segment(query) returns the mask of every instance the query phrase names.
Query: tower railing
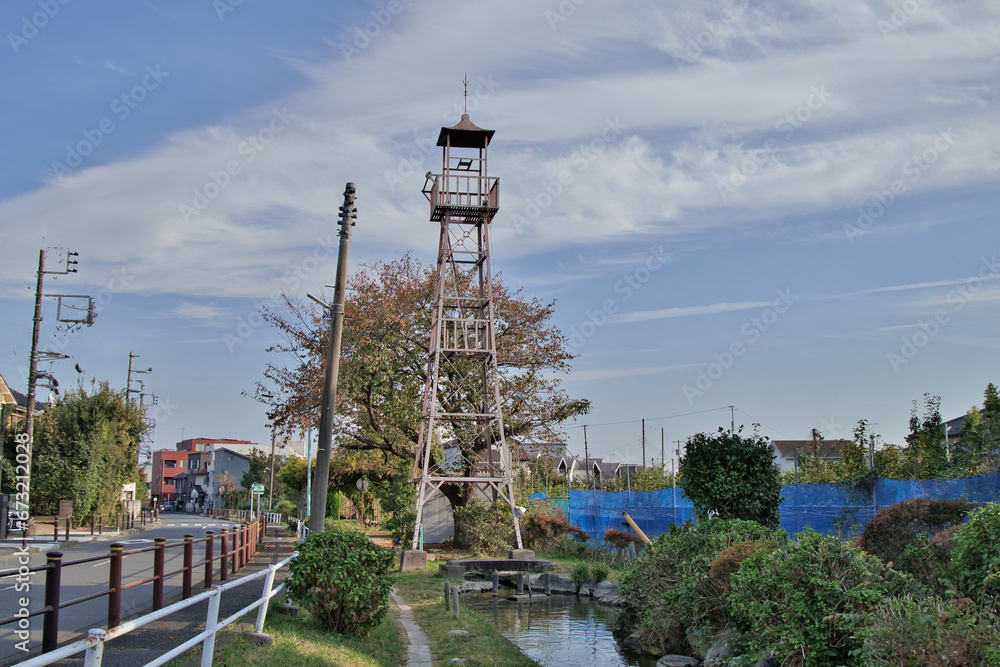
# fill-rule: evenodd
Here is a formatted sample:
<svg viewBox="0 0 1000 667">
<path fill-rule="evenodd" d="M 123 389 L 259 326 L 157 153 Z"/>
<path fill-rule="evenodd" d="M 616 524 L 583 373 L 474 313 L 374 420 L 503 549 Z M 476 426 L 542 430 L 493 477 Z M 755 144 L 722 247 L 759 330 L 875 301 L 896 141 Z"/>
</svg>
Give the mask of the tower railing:
<svg viewBox="0 0 1000 667">
<path fill-rule="evenodd" d="M 432 221 L 440 221 L 446 210 L 467 209 L 479 209 L 494 213 L 499 209 L 499 177 L 448 173 L 443 175 L 429 175 L 434 180 L 426 185 L 423 191 L 430 203 Z"/>
</svg>

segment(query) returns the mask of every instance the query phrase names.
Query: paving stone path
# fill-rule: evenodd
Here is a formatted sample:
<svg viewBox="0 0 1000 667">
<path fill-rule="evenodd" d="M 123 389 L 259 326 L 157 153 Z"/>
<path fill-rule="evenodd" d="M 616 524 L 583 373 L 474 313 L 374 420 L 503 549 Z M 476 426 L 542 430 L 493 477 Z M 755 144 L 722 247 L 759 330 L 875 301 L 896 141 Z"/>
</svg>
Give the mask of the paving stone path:
<svg viewBox="0 0 1000 667">
<path fill-rule="evenodd" d="M 432 667 L 432 660 L 427 637 L 416 621 L 412 608 L 393 590 L 391 595 L 394 602 L 400 610 L 400 623 L 407 637 L 408 643 L 406 667 Z"/>
</svg>

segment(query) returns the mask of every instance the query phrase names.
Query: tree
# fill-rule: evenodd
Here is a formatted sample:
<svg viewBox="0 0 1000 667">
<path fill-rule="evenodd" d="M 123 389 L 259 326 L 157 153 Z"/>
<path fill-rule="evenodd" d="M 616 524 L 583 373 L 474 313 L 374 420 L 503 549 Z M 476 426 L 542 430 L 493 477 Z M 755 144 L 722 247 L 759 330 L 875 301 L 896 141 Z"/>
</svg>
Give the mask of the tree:
<svg viewBox="0 0 1000 667">
<path fill-rule="evenodd" d="M 423 392 L 426 384 L 435 277 L 435 271 L 408 255 L 398 260 L 363 267 L 349 279 L 345 309 L 346 326 L 342 343 L 338 403 L 334 432 L 341 449 L 384 452 L 388 456 L 413 462 L 421 418 Z M 525 297 L 520 291 L 507 288 L 498 277 L 493 283 L 497 353 L 506 439 L 521 437 L 548 440 L 557 439 L 559 423 L 589 411 L 590 401 L 570 398 L 560 385 L 574 354 L 567 349 L 568 338 L 551 322 L 554 303 Z M 258 390 L 279 397 L 268 416 L 283 430 L 303 430 L 317 423 L 329 325 L 326 312 L 303 304 L 285 294 L 286 313 L 265 307 L 262 314 L 284 340 L 268 350 L 297 360 L 288 366 L 276 361 L 268 364 Z M 444 485 L 441 489 L 455 507 L 468 501 L 468 486 Z M 482 384 L 473 382 L 461 396 L 438 395 L 446 413 L 449 400 L 473 401 Z M 470 368 L 459 363 L 441 369 L 455 384 Z M 465 427 L 457 421 L 440 425 L 454 431 Z"/>
<path fill-rule="evenodd" d="M 56 400 L 35 422 L 31 481 L 32 514 L 53 514 L 57 512 L 59 499 L 72 499 L 74 519 L 81 521 L 96 513 L 108 516 L 117 511 L 124 483 L 135 483 L 144 490 L 138 465 L 139 446 L 148 429 L 142 408 L 126 398 L 125 392 L 112 389 L 107 382 L 93 383 L 89 392 L 81 386 L 68 391 Z"/>
<path fill-rule="evenodd" d="M 924 414 L 922 420 L 918 417 L 916 400 L 913 401 L 910 420 L 910 434 L 905 437 L 908 444 L 908 458 L 913 468 L 913 479 L 932 479 L 942 477 L 947 470 L 948 464 L 946 449 L 944 442 L 943 422 L 940 413 L 941 397 L 924 393 Z"/>
<path fill-rule="evenodd" d="M 249 470 L 241 476 L 240 485 L 246 489 L 250 489 L 254 483 L 264 484 L 264 496 L 281 497 L 285 490 L 285 486 L 280 480 L 277 475 L 278 468 L 282 465 L 284 458 L 279 456 L 274 456 L 275 476 L 275 482 L 272 494 L 270 487 L 271 471 L 271 456 L 253 447 L 250 453 Z"/>
<path fill-rule="evenodd" d="M 716 434 L 700 433 L 688 438 L 684 457 L 680 461 L 678 481 L 685 494 L 692 502 L 697 513 L 702 517 L 714 514 L 722 518 L 752 520 L 770 527 L 776 527 L 780 521 L 779 509 L 782 501 L 780 475 L 773 450 L 768 440 L 755 433 L 751 436 L 741 437 L 742 426 L 735 434 L 720 427 Z"/>
</svg>

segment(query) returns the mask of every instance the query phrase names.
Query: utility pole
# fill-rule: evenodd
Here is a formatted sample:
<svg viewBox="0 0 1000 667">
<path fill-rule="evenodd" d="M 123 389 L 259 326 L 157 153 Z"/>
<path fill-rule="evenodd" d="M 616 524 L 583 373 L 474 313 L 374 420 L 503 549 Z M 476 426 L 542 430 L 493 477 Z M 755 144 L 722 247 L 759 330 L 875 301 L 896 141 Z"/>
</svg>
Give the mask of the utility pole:
<svg viewBox="0 0 1000 667">
<path fill-rule="evenodd" d="M 276 430 L 272 423 L 272 439 L 271 446 L 270 469 L 270 479 L 268 489 L 269 500 L 268 507 L 269 513 L 272 509 L 273 485 L 274 480 L 275 448 Z"/>
<path fill-rule="evenodd" d="M 153 369 L 149 366 L 146 370 L 133 369 L 133 359 L 141 357 L 130 351 L 129 354 L 129 361 L 126 388 L 126 400 L 131 400 L 130 395 L 134 393 L 140 395 L 140 404 L 142 401 L 142 391 L 144 387 L 141 385 L 140 389 L 136 390 L 131 388 L 131 379 L 134 374 L 146 374 L 151 373 Z"/>
<path fill-rule="evenodd" d="M 642 469 L 645 470 L 646 468 L 646 443 L 645 426 L 645 422 L 644 417 L 641 421 L 642 429 Z"/>
<path fill-rule="evenodd" d="M 310 532 L 321 532 L 325 529 L 326 499 L 328 490 L 330 462 L 332 451 L 332 432 L 336 403 L 336 390 L 339 371 L 339 361 L 341 344 L 351 228 L 356 224 L 357 210 L 354 205 L 356 189 L 354 183 L 347 182 L 344 195 L 344 203 L 340 208 L 340 238 L 337 273 L 334 291 L 334 300 L 329 309 L 330 323 L 330 334 L 322 398 L 320 426 L 316 457 L 316 476 L 311 503 L 313 512 L 309 519 Z"/>
<path fill-rule="evenodd" d="M 589 454 L 587 436 L 587 425 L 583 425 L 584 436 L 585 454 L 586 480 L 587 487 L 589 488 L 591 483 L 591 477 L 590 473 L 591 467 L 591 463 L 589 458 Z"/>
<path fill-rule="evenodd" d="M 65 275 L 77 272 L 76 266 L 78 253 L 66 250 L 66 267 L 60 271 L 45 271 L 45 249 L 40 249 L 36 281 L 36 287 L 31 344 L 30 348 L 25 429 L 25 437 L 27 448 L 27 461 L 24 465 L 24 475 L 18 475 L 18 486 L 23 485 L 24 492 L 15 494 L 15 498 L 20 499 L 15 502 L 15 511 L 21 522 L 28 520 L 30 504 L 30 479 L 32 458 L 34 418 L 36 399 L 36 386 L 39 378 L 46 377 L 50 380 L 50 386 L 54 388 L 58 385 L 51 373 L 41 375 L 36 368 L 40 354 L 38 348 L 40 324 L 42 320 L 41 313 L 41 301 L 43 297 L 43 279 L 45 274 L 60 274 Z M 60 295 L 46 295 L 58 299 L 56 320 L 71 326 L 85 324 L 90 327 L 95 316 L 92 297 L 82 295 Z M 68 299 L 84 298 L 88 300 L 85 319 L 75 319 L 69 315 L 64 319 L 62 313 L 62 307 L 74 310 L 83 310 L 63 303 L 63 298 Z M 65 358 L 64 354 L 46 353 L 48 358 Z"/>
<path fill-rule="evenodd" d="M 731 411 L 731 429 L 730 431 L 731 435 L 735 433 L 735 428 L 734 421 L 735 423 L 734 414 L 734 407 L 735 406 L 731 405 L 727 407 L 729 407 Z"/>
<path fill-rule="evenodd" d="M 665 458 L 665 429 L 661 427 L 661 470 L 665 472 L 666 467 Z"/>
</svg>

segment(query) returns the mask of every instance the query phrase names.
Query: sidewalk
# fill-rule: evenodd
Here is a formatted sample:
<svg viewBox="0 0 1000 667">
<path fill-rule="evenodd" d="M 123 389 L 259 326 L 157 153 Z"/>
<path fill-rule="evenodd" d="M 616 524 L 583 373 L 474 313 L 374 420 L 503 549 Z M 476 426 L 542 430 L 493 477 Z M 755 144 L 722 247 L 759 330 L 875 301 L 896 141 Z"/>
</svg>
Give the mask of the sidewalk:
<svg viewBox="0 0 1000 667">
<path fill-rule="evenodd" d="M 106 644 L 102 664 L 108 667 L 129 667 L 148 663 L 204 630 L 207 611 L 207 600 L 177 612 L 166 619 L 156 621 Z M 253 559 L 238 572 L 238 578 L 257 572 L 290 556 L 294 550 L 295 536 L 283 528 L 275 526 L 268 529 L 268 536 Z M 262 579 L 226 592 L 222 595 L 219 616 L 220 620 L 233 614 L 260 598 L 264 583 Z M 217 649 L 228 631 L 252 630 L 256 615 L 255 610 L 217 635 Z M 287 568 L 278 572 L 274 582 L 276 588 L 287 576 Z M 167 605 L 180 600 L 166 600 Z M 192 655 L 190 651 L 177 659 Z"/>
</svg>

